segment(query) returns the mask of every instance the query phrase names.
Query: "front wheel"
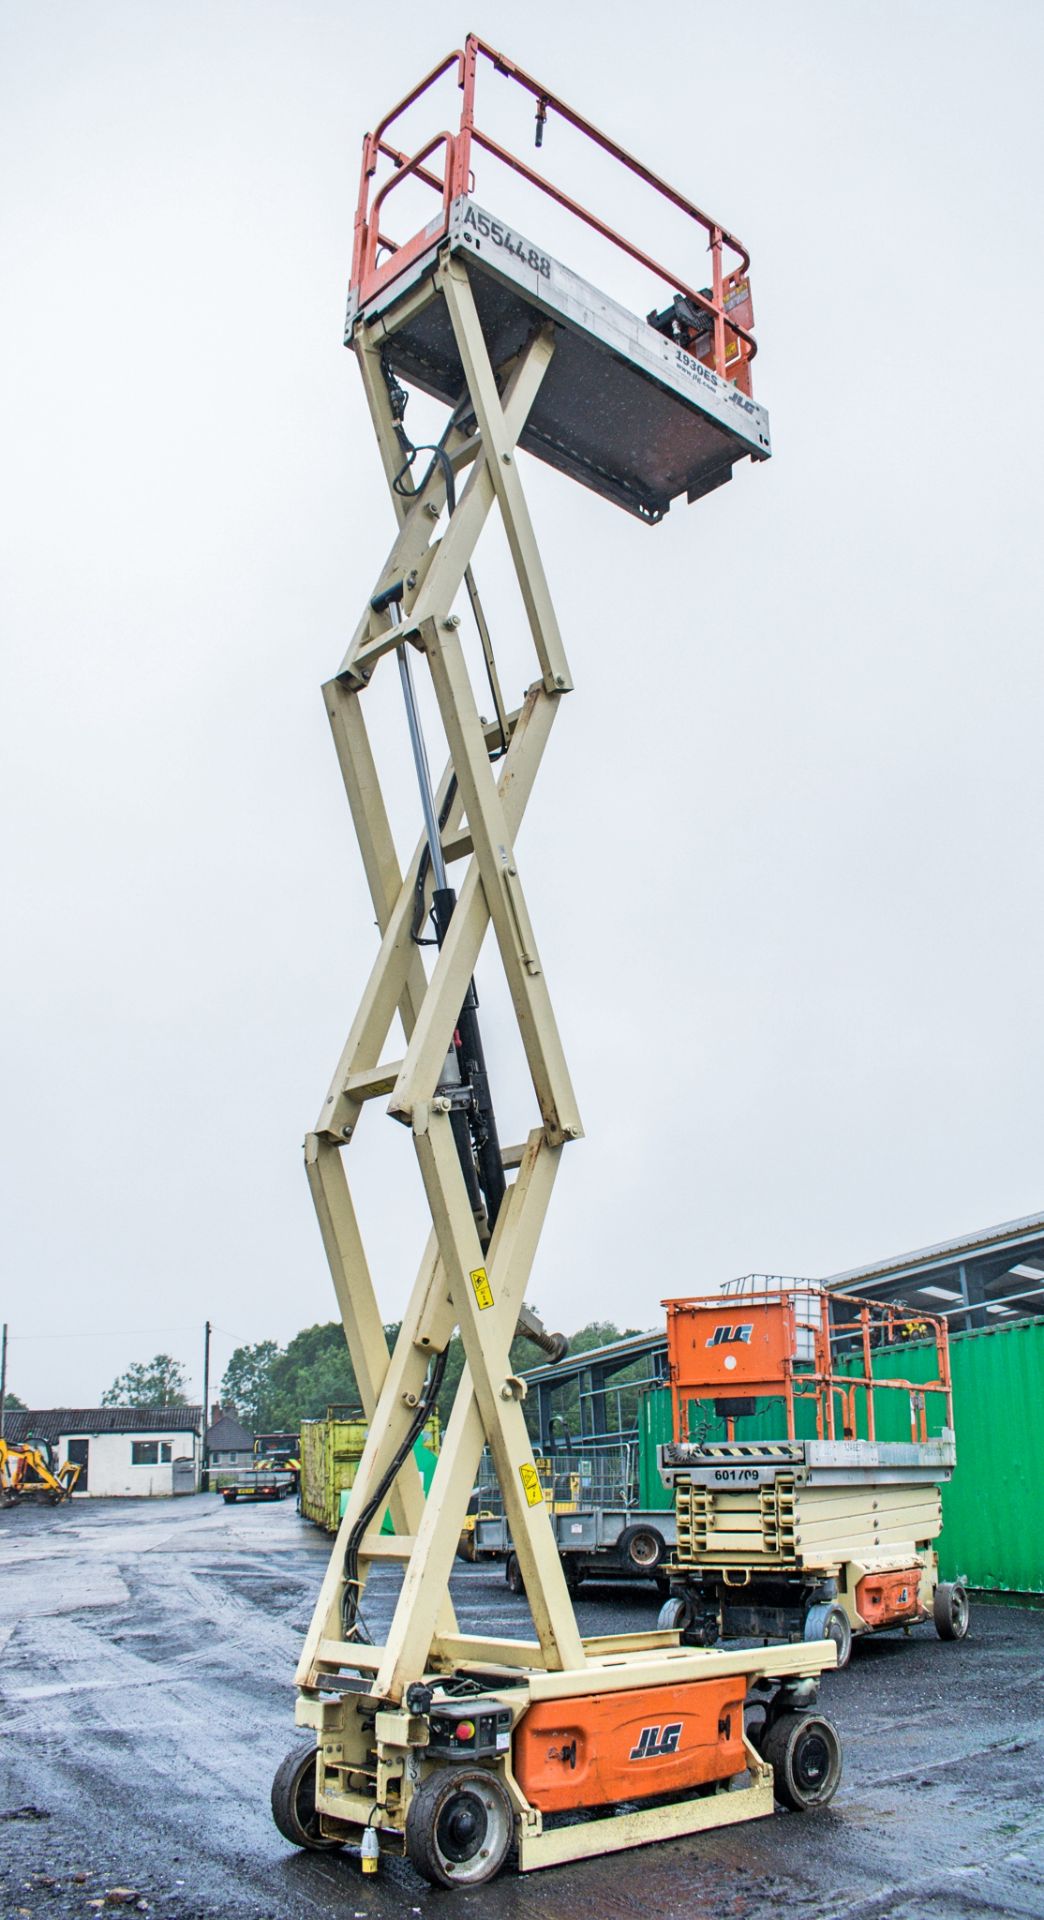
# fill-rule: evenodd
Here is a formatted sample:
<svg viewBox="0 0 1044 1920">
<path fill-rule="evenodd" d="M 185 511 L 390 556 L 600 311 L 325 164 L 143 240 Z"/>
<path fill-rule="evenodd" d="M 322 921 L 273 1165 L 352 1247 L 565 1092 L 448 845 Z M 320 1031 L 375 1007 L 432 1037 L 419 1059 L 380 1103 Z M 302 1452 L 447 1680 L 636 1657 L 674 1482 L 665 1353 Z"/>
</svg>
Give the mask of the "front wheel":
<svg viewBox="0 0 1044 1920">
<path fill-rule="evenodd" d="M 933 1618 L 936 1631 L 940 1638 L 947 1640 L 962 1640 L 968 1633 L 970 1613 L 967 1590 L 963 1583 L 941 1583 L 936 1587 L 933 1599 Z"/>
<path fill-rule="evenodd" d="M 340 1841 L 326 1837 L 321 1833 L 316 1803 L 317 1748 L 313 1745 L 293 1748 L 280 1764 L 273 1781 L 271 1792 L 271 1805 L 274 1822 L 284 1837 L 294 1845 L 309 1850 L 334 1850 L 341 1845 Z"/>
<path fill-rule="evenodd" d="M 819 1714 L 784 1713 L 774 1721 L 759 1743 L 761 1755 L 773 1768 L 775 1798 L 793 1811 L 803 1811 L 827 1804 L 833 1797 L 842 1775 L 841 1739 L 832 1723 Z"/>
<path fill-rule="evenodd" d="M 678 1631 L 683 1637 L 693 1623 L 693 1610 L 688 1599 L 680 1595 L 672 1595 L 665 1600 L 658 1613 L 657 1625 L 660 1630 L 669 1631 Z"/>
<path fill-rule="evenodd" d="M 411 1799 L 405 1822 L 406 1851 L 412 1864 L 432 1884 L 444 1887 L 481 1885 L 491 1879 L 503 1866 L 513 1835 L 514 1816 L 508 1795 L 496 1775 L 481 1768 L 456 1769 L 440 1767 L 428 1775 Z"/>
<path fill-rule="evenodd" d="M 505 1568 L 505 1577 L 509 1589 L 513 1594 L 520 1595 L 525 1592 L 524 1583 L 518 1558 L 516 1553 L 512 1551 L 508 1555 Z"/>
<path fill-rule="evenodd" d="M 828 1640 L 835 1646 L 837 1654 L 836 1665 L 839 1670 L 847 1666 L 852 1650 L 852 1628 L 845 1610 L 836 1604 L 828 1603 L 812 1606 L 806 1614 L 803 1629 L 804 1642 Z"/>
</svg>

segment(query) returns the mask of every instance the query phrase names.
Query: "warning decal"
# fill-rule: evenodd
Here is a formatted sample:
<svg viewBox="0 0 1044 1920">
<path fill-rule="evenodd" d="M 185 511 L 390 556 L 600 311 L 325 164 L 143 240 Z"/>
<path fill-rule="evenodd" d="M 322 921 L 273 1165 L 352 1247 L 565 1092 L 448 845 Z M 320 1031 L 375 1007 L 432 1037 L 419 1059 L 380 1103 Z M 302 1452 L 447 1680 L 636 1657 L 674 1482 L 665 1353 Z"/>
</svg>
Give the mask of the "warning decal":
<svg viewBox="0 0 1044 1920">
<path fill-rule="evenodd" d="M 543 1494 L 538 1474 L 535 1467 L 528 1463 L 518 1467 L 523 1488 L 528 1505 L 533 1506 L 541 1503 L 543 1499 Z"/>
<path fill-rule="evenodd" d="M 485 1268 L 480 1267 L 470 1272 L 470 1278 L 473 1286 L 478 1307 L 483 1310 L 492 1307 L 494 1303 L 493 1296 Z"/>
</svg>

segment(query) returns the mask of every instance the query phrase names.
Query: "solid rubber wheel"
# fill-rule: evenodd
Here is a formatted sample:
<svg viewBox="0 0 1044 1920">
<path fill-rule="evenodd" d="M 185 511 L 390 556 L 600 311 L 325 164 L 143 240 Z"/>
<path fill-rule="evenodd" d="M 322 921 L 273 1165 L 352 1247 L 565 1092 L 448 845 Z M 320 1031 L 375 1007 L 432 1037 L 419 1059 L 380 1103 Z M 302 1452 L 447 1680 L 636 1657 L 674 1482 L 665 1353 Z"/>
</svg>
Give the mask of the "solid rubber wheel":
<svg viewBox="0 0 1044 1920">
<path fill-rule="evenodd" d="M 833 1603 L 826 1603 L 811 1607 L 805 1617 L 803 1632 L 803 1641 L 829 1640 L 835 1645 L 837 1652 L 837 1669 L 847 1666 L 851 1654 L 853 1638 L 851 1624 L 843 1608 Z"/>
<path fill-rule="evenodd" d="M 665 1600 L 658 1613 L 657 1624 L 659 1629 L 667 1631 L 678 1631 L 683 1634 L 691 1623 L 692 1611 L 689 1601 L 682 1596 L 672 1595 Z"/>
<path fill-rule="evenodd" d="M 411 1863 L 430 1883 L 444 1887 L 481 1885 L 493 1877 L 503 1865 L 513 1837 L 514 1818 L 510 1799 L 496 1774 L 480 1768 L 462 1769 L 439 1767 L 429 1774 L 410 1800 L 405 1827 L 406 1850 Z"/>
<path fill-rule="evenodd" d="M 632 1572 L 652 1576 L 662 1562 L 666 1549 L 664 1538 L 654 1527 L 642 1524 L 627 1528 L 621 1535 L 617 1543 L 617 1552 Z"/>
<path fill-rule="evenodd" d="M 937 1586 L 933 1598 L 933 1618 L 936 1631 L 940 1638 L 948 1640 L 962 1640 L 968 1632 L 970 1611 L 967 1590 L 963 1583 L 942 1583 Z"/>
<path fill-rule="evenodd" d="M 505 1570 L 505 1578 L 510 1591 L 517 1595 L 523 1594 L 525 1590 L 524 1583 L 519 1562 L 516 1554 L 512 1551 L 507 1558 Z"/>
<path fill-rule="evenodd" d="M 793 1811 L 802 1811 L 827 1804 L 832 1798 L 841 1779 L 842 1759 L 840 1738 L 832 1723 L 820 1714 L 784 1713 L 774 1721 L 760 1742 L 761 1755 L 773 1768 L 775 1798 Z"/>
<path fill-rule="evenodd" d="M 334 1850 L 343 1843 L 321 1835 L 315 1802 L 316 1784 L 317 1748 L 313 1745 L 297 1746 L 287 1754 L 276 1772 L 271 1788 L 271 1805 L 274 1822 L 284 1837 L 296 1846 L 310 1850 Z"/>
</svg>

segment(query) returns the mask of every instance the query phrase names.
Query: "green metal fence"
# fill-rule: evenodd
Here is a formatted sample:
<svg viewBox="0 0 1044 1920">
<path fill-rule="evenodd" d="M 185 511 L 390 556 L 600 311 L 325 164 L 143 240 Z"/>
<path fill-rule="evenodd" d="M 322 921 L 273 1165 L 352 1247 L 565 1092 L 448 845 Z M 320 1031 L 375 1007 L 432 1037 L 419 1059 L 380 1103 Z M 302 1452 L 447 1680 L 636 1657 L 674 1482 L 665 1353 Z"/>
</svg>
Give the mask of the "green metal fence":
<svg viewBox="0 0 1044 1920">
<path fill-rule="evenodd" d="M 942 1487 L 943 1530 L 938 1546 L 942 1578 L 962 1577 L 975 1587 L 1018 1592 L 1044 1592 L 1044 1320 L 1025 1320 L 1004 1327 L 950 1336 L 958 1462 L 952 1480 Z M 672 1437 L 671 1395 L 667 1389 L 653 1389 L 643 1396 L 639 1419 L 639 1482 L 642 1507 L 663 1509 L 672 1505 L 657 1473 L 656 1448 Z M 916 1342 L 875 1363 L 875 1374 L 919 1381 L 935 1377 L 935 1346 Z M 909 1439 L 909 1406 L 905 1393 L 878 1397 L 878 1438 Z M 779 1437 L 781 1406 L 767 1405 L 741 1427 L 743 1439 Z M 696 1418 L 707 1417 L 709 1438 L 723 1434 L 709 1404 L 696 1410 Z M 801 1436 L 812 1409 L 798 1403 L 798 1429 Z"/>
</svg>

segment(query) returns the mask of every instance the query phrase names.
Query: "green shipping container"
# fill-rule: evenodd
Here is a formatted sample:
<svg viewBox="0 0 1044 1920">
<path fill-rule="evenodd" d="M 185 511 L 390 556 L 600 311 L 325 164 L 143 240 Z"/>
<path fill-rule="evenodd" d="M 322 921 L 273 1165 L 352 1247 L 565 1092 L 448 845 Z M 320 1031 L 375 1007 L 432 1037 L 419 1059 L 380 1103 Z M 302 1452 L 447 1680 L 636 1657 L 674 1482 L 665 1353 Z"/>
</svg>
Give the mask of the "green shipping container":
<svg viewBox="0 0 1044 1920">
<path fill-rule="evenodd" d="M 938 1543 L 941 1578 L 965 1578 L 973 1587 L 1016 1592 L 1044 1592 L 1044 1320 L 1025 1320 L 1003 1327 L 950 1335 L 957 1463 L 952 1479 L 942 1487 L 943 1530 Z M 874 1370 L 918 1381 L 935 1377 L 935 1346 L 916 1342 Z M 878 1418 L 878 1436 L 883 1439 L 909 1438 L 908 1397 L 898 1393 L 888 1398 L 887 1416 Z M 929 1420 L 940 1403 L 934 1396 L 929 1401 Z"/>
<path fill-rule="evenodd" d="M 938 1543 L 941 1578 L 951 1580 L 959 1576 L 978 1588 L 1017 1592 L 1044 1592 L 1044 1320 L 1026 1320 L 1004 1327 L 950 1335 L 957 1462 L 952 1479 L 942 1487 L 943 1530 Z M 656 1447 L 672 1438 L 671 1396 L 668 1389 L 653 1389 L 642 1398 L 639 1419 L 639 1477 L 641 1504 L 648 1509 L 670 1507 L 671 1499 L 659 1480 Z M 935 1346 L 916 1342 L 889 1356 L 887 1369 L 878 1363 L 880 1373 L 919 1381 L 935 1377 Z M 909 1439 L 909 1401 L 904 1393 L 877 1400 L 877 1433 L 882 1440 Z M 737 1426 L 737 1438 L 780 1437 L 782 1402 L 763 1404 L 754 1419 Z M 797 1403 L 798 1436 L 814 1436 L 813 1408 Z M 723 1437 L 724 1430 L 707 1404 L 708 1438 Z M 932 1429 L 937 1431 L 939 1400 L 929 1402 Z"/>
</svg>

